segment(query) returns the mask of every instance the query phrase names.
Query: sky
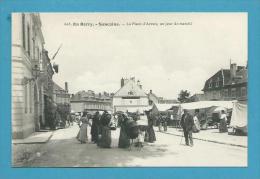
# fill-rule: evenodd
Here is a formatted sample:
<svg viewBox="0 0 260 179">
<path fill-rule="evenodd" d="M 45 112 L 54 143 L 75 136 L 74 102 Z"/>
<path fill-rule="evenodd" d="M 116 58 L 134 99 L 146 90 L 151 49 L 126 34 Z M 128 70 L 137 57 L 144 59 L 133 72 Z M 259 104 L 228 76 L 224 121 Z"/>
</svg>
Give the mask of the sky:
<svg viewBox="0 0 260 179">
<path fill-rule="evenodd" d="M 53 80 L 62 87 L 64 87 L 64 83 L 68 81 L 70 93 L 75 93 L 82 90 L 94 90 L 96 93 L 105 91 L 110 93 L 114 93 L 120 89 L 120 80 L 123 76 L 125 78 L 134 77 L 141 81 L 144 91 L 148 93 L 150 89 L 158 96 L 171 99 L 177 99 L 178 95 L 181 90 L 188 90 L 191 94 L 202 93 L 201 89 L 203 88 L 205 81 L 222 68 L 229 69 L 230 61 L 239 65 L 246 65 L 247 61 L 247 13 L 41 13 L 42 27 L 43 34 L 45 41 L 45 49 L 49 51 L 49 56 L 52 57 L 55 53 L 60 45 L 62 44 L 60 51 L 52 62 L 59 65 L 59 73 L 53 76 Z M 105 23 L 115 23 L 120 26 L 101 26 Z M 84 23 L 84 26 L 74 26 L 73 23 L 80 23 Z"/>
</svg>

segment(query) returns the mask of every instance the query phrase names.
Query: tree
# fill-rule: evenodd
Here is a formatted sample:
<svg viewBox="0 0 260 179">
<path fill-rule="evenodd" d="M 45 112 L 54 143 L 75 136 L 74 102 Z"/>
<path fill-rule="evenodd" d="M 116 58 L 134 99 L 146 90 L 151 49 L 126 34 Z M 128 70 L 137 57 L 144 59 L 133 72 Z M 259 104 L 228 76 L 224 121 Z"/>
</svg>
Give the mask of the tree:
<svg viewBox="0 0 260 179">
<path fill-rule="evenodd" d="M 179 94 L 178 100 L 182 103 L 189 102 L 190 102 L 190 92 L 189 92 L 186 90 L 181 90 Z"/>
</svg>

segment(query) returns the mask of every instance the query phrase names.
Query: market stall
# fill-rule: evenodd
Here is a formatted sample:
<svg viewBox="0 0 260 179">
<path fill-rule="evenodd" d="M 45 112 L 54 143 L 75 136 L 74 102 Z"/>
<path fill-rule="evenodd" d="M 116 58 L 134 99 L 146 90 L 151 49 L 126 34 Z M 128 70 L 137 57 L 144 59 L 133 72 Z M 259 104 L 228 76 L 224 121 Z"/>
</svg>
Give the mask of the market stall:
<svg viewBox="0 0 260 179">
<path fill-rule="evenodd" d="M 181 111 L 183 111 L 185 109 L 189 110 L 192 115 L 194 114 L 195 110 L 198 110 L 199 112 L 199 118 L 201 126 L 201 129 L 207 129 L 208 126 L 213 126 L 217 127 L 219 122 L 221 109 L 222 110 L 224 110 L 226 112 L 228 120 L 227 122 L 229 123 L 231 118 L 231 114 L 233 106 L 233 103 L 237 101 L 197 101 L 199 102 L 184 103 L 180 104 Z"/>
</svg>

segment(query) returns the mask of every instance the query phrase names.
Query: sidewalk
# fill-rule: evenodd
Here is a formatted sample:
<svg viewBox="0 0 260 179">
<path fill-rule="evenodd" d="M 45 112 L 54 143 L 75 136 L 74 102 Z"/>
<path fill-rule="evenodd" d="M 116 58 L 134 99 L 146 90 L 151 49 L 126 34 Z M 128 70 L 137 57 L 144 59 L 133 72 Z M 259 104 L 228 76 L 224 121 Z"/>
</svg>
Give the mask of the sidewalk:
<svg viewBox="0 0 260 179">
<path fill-rule="evenodd" d="M 47 131 L 45 132 L 36 132 L 32 134 L 28 137 L 24 139 L 13 139 L 12 142 L 14 144 L 31 144 L 40 143 L 44 143 L 48 142 L 48 141 L 52 136 L 54 131 Z"/>
<path fill-rule="evenodd" d="M 39 152 L 43 144 L 48 142 L 51 138 L 53 135 L 54 131 L 47 131 L 45 132 L 36 132 L 24 139 L 13 139 L 12 142 L 12 165 L 16 167 L 23 166 L 25 162 L 26 163 L 27 163 L 31 161 L 36 157 L 38 157 L 42 154 Z"/>
<path fill-rule="evenodd" d="M 241 136 L 233 135 L 226 133 L 219 133 L 219 130 L 217 129 L 208 129 L 206 130 L 202 130 L 198 133 L 193 133 L 193 139 L 201 140 L 203 141 L 212 142 L 216 143 L 229 145 L 242 147 L 247 148 L 248 144 L 247 143 L 247 136 Z M 177 136 L 183 136 L 183 134 L 182 129 L 177 128 L 169 128 L 168 126 L 167 132 L 162 132 L 164 133 Z"/>
</svg>

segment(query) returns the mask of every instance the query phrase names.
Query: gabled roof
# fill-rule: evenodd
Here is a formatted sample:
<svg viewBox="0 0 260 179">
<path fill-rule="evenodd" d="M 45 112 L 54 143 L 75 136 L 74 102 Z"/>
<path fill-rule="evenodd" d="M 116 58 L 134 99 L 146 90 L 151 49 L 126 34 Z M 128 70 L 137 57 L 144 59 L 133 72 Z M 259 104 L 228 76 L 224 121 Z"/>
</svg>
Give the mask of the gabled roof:
<svg viewBox="0 0 260 179">
<path fill-rule="evenodd" d="M 136 84 L 134 80 L 129 80 L 128 82 L 115 93 L 114 97 L 147 97 L 147 96 L 143 90 Z"/>
</svg>

